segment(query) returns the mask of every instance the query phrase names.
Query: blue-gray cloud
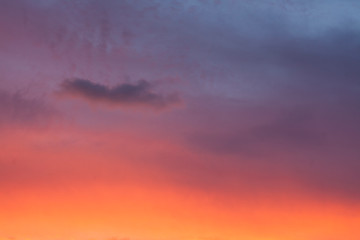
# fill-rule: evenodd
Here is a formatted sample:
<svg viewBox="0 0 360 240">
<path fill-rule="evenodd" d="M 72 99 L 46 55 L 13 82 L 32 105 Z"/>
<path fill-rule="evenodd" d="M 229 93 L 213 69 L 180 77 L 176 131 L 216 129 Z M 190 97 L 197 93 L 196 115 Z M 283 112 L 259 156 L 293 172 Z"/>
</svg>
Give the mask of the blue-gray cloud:
<svg viewBox="0 0 360 240">
<path fill-rule="evenodd" d="M 113 87 L 109 87 L 105 85 L 92 82 L 88 80 L 80 79 L 72 79 L 70 80 L 66 80 L 61 83 L 60 95 L 79 97 L 83 99 L 97 103 L 105 103 L 117 107 L 133 107 L 140 106 L 161 109 L 174 105 L 180 101 L 179 97 L 175 94 L 165 95 L 153 92 L 151 84 L 145 80 L 141 80 L 134 84 L 128 83 L 124 83 Z"/>
</svg>

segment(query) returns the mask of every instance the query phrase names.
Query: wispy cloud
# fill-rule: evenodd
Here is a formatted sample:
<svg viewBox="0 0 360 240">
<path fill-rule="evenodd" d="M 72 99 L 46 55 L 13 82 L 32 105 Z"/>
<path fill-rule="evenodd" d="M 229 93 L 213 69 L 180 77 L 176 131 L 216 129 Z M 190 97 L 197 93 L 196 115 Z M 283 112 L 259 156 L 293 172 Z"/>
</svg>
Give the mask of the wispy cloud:
<svg viewBox="0 0 360 240">
<path fill-rule="evenodd" d="M 7 123 L 24 124 L 45 123 L 56 111 L 46 104 L 46 103 L 39 99 L 26 98 L 19 93 L 11 93 L 7 91 L 0 90 L 0 124 L 5 122 Z"/>
</svg>

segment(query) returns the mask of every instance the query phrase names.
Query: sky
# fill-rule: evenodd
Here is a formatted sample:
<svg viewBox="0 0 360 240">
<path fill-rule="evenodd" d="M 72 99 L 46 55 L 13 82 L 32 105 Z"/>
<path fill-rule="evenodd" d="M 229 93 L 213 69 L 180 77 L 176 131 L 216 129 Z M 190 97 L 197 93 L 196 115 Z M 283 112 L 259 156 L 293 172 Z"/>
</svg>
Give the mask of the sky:
<svg viewBox="0 0 360 240">
<path fill-rule="evenodd" d="M 360 11 L 360 2 L 355 0 L 65 0 L 0 0 L 0 240 L 310 240 L 356 240 L 360 239 Z"/>
</svg>

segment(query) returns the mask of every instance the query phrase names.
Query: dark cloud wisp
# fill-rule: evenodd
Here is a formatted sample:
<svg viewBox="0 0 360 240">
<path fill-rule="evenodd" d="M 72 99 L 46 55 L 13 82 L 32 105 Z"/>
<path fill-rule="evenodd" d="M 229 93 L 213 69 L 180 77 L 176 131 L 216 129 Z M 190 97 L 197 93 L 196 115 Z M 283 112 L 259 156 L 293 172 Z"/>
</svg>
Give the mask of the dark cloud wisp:
<svg viewBox="0 0 360 240">
<path fill-rule="evenodd" d="M 161 109 L 166 108 L 180 102 L 180 99 L 177 94 L 168 94 L 168 95 L 157 93 L 152 90 L 152 86 L 147 80 L 141 80 L 136 83 L 125 83 L 110 87 L 84 79 L 67 79 L 62 82 L 60 86 L 61 87 L 60 94 L 67 96 L 78 97 L 93 102 L 103 103 L 118 107 L 134 107 L 139 106 L 157 109 Z"/>
</svg>

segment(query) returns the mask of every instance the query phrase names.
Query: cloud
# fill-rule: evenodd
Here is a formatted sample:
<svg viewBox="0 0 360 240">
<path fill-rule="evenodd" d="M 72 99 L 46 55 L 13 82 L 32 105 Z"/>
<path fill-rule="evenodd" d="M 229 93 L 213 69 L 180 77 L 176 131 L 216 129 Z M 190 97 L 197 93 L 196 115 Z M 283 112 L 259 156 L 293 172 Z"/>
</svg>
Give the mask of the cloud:
<svg viewBox="0 0 360 240">
<path fill-rule="evenodd" d="M 314 126 L 314 118 L 310 111 L 302 111 L 298 110 L 285 110 L 277 116 L 275 120 L 268 120 L 265 122 L 252 125 L 247 125 L 239 127 L 235 126 L 222 126 L 215 129 L 200 132 L 195 132 L 189 139 L 192 146 L 199 146 L 216 154 L 229 154 L 260 155 L 267 154 L 271 152 L 276 151 L 280 148 L 293 149 L 291 150 L 303 151 L 308 149 L 312 149 L 319 146 L 325 142 L 325 140 L 320 131 Z"/>
<path fill-rule="evenodd" d="M 152 91 L 152 86 L 147 80 L 141 80 L 133 84 L 129 83 L 125 83 L 112 87 L 108 87 L 108 86 L 83 79 L 67 79 L 62 82 L 60 86 L 61 88 L 59 93 L 64 96 L 77 97 L 92 102 L 109 104 L 116 107 L 134 107 L 139 106 L 157 109 L 161 109 L 169 107 L 180 102 L 180 100 L 177 94 L 172 94 L 166 95 L 158 93 Z"/>
<path fill-rule="evenodd" d="M 21 95 L 21 93 L 11 93 L 7 91 L 0 90 L 0 124 L 20 124 L 24 125 L 41 124 L 45 123 L 54 115 L 56 111 L 48 106 L 46 103 L 39 99 L 33 99 L 27 98 Z"/>
<path fill-rule="evenodd" d="M 305 192 L 333 198 L 342 198 L 359 202 L 360 192 L 358 187 L 360 166 L 359 162 L 360 152 L 356 145 L 360 140 L 360 130 L 357 124 L 360 120 L 358 105 L 343 99 L 336 102 L 320 103 L 315 101 L 310 104 L 297 105 L 293 102 L 289 102 L 273 100 L 260 104 L 225 101 L 216 100 L 206 100 L 192 111 L 198 115 L 192 116 L 193 127 L 187 130 L 186 140 L 189 147 L 204 153 L 202 160 L 188 162 L 169 167 L 169 171 L 173 171 L 173 175 L 195 187 L 210 189 L 225 189 L 234 193 L 243 191 L 266 191 L 266 189 L 280 189 L 292 186 Z M 212 106 L 218 105 L 216 111 L 210 108 L 206 109 L 210 102 Z M 253 187 L 250 189 L 245 188 L 247 184 Z"/>
</svg>

